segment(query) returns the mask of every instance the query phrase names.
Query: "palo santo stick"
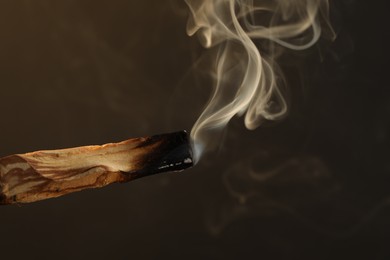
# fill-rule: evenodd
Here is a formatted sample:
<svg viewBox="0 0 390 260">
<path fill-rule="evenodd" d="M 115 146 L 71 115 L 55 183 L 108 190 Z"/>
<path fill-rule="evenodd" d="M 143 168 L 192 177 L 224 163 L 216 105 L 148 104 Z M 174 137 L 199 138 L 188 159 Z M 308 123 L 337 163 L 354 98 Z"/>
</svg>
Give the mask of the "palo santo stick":
<svg viewBox="0 0 390 260">
<path fill-rule="evenodd" d="M 182 170 L 192 166 L 192 153 L 187 134 L 183 131 L 174 133 L 149 137 L 131 139 L 118 143 L 107 144 L 100 146 L 88 146 L 59 150 L 37 151 L 32 153 L 11 155 L 0 159 L 0 204 L 26 203 L 56 197 L 84 189 L 102 187 L 115 182 L 126 182 L 141 177 L 161 172 Z"/>
</svg>

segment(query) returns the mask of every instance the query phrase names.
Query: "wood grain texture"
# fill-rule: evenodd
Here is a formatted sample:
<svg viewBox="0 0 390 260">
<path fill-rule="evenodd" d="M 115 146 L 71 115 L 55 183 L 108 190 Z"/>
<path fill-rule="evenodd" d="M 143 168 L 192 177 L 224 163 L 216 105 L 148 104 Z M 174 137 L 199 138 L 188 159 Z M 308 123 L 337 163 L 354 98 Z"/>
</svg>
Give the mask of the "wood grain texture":
<svg viewBox="0 0 390 260">
<path fill-rule="evenodd" d="M 102 187 L 114 182 L 126 182 L 141 177 L 160 172 L 185 169 L 192 166 L 192 154 L 187 135 L 184 131 L 175 133 L 148 137 L 131 139 L 118 143 L 112 143 L 99 146 L 87 146 L 67 149 L 44 151 L 38 151 L 30 153 L 12 155 L 0 159 L 0 204 L 26 203 L 61 196 L 73 192 L 85 189 Z"/>
</svg>

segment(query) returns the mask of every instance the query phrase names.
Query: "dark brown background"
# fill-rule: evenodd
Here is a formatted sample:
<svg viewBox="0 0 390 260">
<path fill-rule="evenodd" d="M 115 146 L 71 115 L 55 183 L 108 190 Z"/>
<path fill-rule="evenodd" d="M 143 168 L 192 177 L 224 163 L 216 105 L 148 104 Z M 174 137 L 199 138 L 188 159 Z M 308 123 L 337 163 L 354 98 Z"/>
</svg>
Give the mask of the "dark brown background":
<svg viewBox="0 0 390 260">
<path fill-rule="evenodd" d="M 390 101 L 388 79 L 388 38 L 386 1 L 332 1 L 332 20 L 340 37 L 332 44 L 322 39 L 318 46 L 304 53 L 286 52 L 281 61 L 291 92 L 291 108 L 289 117 L 276 124 L 269 124 L 255 131 L 244 130 L 241 118 L 233 120 L 225 134 L 224 144 L 218 153 L 211 154 L 193 169 L 180 173 L 164 174 L 102 189 L 85 191 L 59 198 L 21 206 L 0 207 L 0 258 L 5 259 L 109 259 L 390 259 L 389 189 L 390 175 Z M 0 145 L 0 156 L 43 149 L 51 149 L 119 141 L 127 138 L 191 128 L 208 96 L 210 82 L 189 69 L 202 50 L 196 40 L 185 35 L 187 8 L 181 0 L 174 1 L 4 0 L 0 2 Z"/>
</svg>

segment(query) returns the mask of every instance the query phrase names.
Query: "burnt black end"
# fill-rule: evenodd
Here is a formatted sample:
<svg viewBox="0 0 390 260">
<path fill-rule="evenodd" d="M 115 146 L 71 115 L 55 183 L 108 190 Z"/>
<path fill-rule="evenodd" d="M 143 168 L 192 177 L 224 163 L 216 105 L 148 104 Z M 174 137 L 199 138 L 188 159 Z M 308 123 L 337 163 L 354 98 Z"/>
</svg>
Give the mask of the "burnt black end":
<svg viewBox="0 0 390 260">
<path fill-rule="evenodd" d="M 193 166 L 193 155 L 189 137 L 186 131 L 177 132 L 168 134 L 158 135 L 150 137 L 149 142 L 152 143 L 159 143 L 159 145 L 144 157 L 141 164 L 143 166 L 135 173 L 139 177 L 154 174 L 162 172 L 175 171 L 180 171 L 188 168 Z"/>
</svg>

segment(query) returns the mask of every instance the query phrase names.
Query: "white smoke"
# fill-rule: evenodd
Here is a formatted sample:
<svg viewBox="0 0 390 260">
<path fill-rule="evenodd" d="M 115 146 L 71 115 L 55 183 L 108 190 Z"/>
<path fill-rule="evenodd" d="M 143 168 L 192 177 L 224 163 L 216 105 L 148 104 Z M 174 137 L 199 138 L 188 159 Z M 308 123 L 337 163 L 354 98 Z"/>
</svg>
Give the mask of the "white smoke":
<svg viewBox="0 0 390 260">
<path fill-rule="evenodd" d="M 287 113 L 287 105 L 283 92 L 284 83 L 283 78 L 275 62 L 276 57 L 273 48 L 269 48 L 265 56 L 262 52 L 262 44 L 276 44 L 290 49 L 299 50 L 307 49 L 315 44 L 321 35 L 321 28 L 320 21 L 327 22 L 328 6 L 328 0 L 189 0 L 185 0 L 190 9 L 192 15 L 188 22 L 187 31 L 190 36 L 197 33 L 204 48 L 216 48 L 215 64 L 211 69 L 215 82 L 213 92 L 209 102 L 192 129 L 191 134 L 195 149 L 195 160 L 198 161 L 202 153 L 213 145 L 215 134 L 225 127 L 235 115 L 245 115 L 245 126 L 249 129 L 255 129 L 265 120 L 277 120 Z"/>
</svg>

